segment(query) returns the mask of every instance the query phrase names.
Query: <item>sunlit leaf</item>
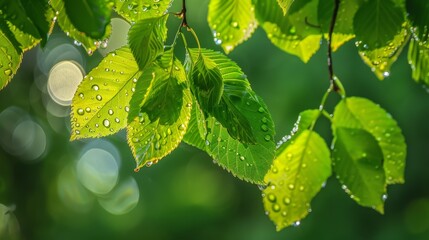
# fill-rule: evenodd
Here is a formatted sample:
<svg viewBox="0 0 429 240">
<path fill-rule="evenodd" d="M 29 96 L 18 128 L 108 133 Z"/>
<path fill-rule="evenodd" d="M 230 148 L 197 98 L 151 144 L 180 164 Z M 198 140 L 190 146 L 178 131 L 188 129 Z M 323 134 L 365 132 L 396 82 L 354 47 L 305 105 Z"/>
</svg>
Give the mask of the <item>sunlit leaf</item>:
<svg viewBox="0 0 429 240">
<path fill-rule="evenodd" d="M 99 137 L 112 134 L 127 126 L 127 116 L 129 109 L 129 103 L 134 90 L 134 87 L 141 74 L 130 50 L 128 47 L 122 47 L 104 58 L 100 64 L 87 75 L 79 86 L 72 101 L 71 121 L 72 131 L 71 140 L 92 137 Z"/>
<path fill-rule="evenodd" d="M 136 22 L 141 19 L 145 19 L 150 18 L 159 17 L 165 14 L 168 8 L 171 6 L 172 0 L 161 0 L 157 1 L 151 0 L 114 0 L 115 6 L 115 11 L 129 22 L 132 23 Z"/>
<path fill-rule="evenodd" d="M 323 139 L 315 132 L 307 130 L 302 130 L 293 141 L 289 144 L 282 151 L 278 152 L 270 171 L 265 175 L 265 180 L 268 184 L 267 188 L 263 190 L 264 197 L 263 200 L 265 209 L 269 217 L 276 225 L 278 231 L 299 221 L 305 217 L 311 210 L 310 203 L 311 201 L 319 191 L 324 183 L 331 174 L 331 163 L 329 149 Z"/>
<path fill-rule="evenodd" d="M 362 42 L 357 42 L 357 46 L 359 51 L 359 54 L 363 60 L 371 69 L 377 77 L 377 78 L 382 79 L 390 75 L 390 69 L 392 65 L 397 59 L 408 41 L 410 35 L 408 30 L 403 27 L 402 31 L 395 35 L 394 39 L 386 45 L 376 49 L 368 49 L 365 44 L 360 43 Z"/>
<path fill-rule="evenodd" d="M 289 135 L 284 136 L 277 144 L 277 151 L 276 149 L 277 154 L 283 152 L 286 147 L 298 136 L 305 130 L 309 129 L 310 126 L 316 121 L 320 114 L 320 111 L 315 109 L 310 109 L 304 111 L 300 113 L 297 120 L 294 124 L 294 126 Z"/>
<path fill-rule="evenodd" d="M 424 44 L 429 48 L 428 38 L 429 40 L 429 1 L 415 0 L 406 0 L 406 6 L 407 16 L 411 23 L 414 35 L 418 41 Z"/>
<path fill-rule="evenodd" d="M 16 73 L 19 66 L 20 66 L 22 59 L 22 53 L 19 47 L 20 44 L 17 42 L 12 33 L 4 21 L 0 20 L 0 67 L 0 90 L 4 88 L 10 81 Z"/>
<path fill-rule="evenodd" d="M 107 27 L 104 35 L 99 38 L 95 39 L 88 36 L 84 33 L 75 28 L 71 21 L 66 13 L 64 6 L 64 0 L 49 0 L 52 7 L 56 12 L 56 20 L 63 31 L 69 36 L 74 39 L 81 44 L 82 44 L 87 51 L 87 53 L 91 55 L 100 45 L 102 40 L 104 40 L 108 38 L 111 32 L 111 27 L 109 24 Z"/>
<path fill-rule="evenodd" d="M 291 5 L 294 1 L 295 0 L 277 0 L 277 1 L 279 5 L 282 9 L 284 14 L 285 14 L 285 16 L 288 11 Z"/>
<path fill-rule="evenodd" d="M 355 97 L 351 97 L 343 100 L 336 106 L 333 119 L 333 125 L 335 128 L 339 127 L 359 129 L 364 130 L 370 133 L 376 141 L 380 147 L 383 155 L 383 166 L 386 176 L 386 184 L 404 183 L 404 172 L 406 152 L 406 146 L 404 138 L 401 131 L 396 122 L 386 111 L 374 103 L 367 99 Z"/>
<path fill-rule="evenodd" d="M 192 96 L 190 91 L 186 84 L 186 74 L 180 62 L 176 60 L 172 71 L 167 72 L 162 68 L 155 64 L 150 66 L 146 71 L 151 73 L 152 78 L 148 79 L 143 78 L 138 81 L 150 81 L 143 101 L 140 103 L 141 109 L 139 116 L 134 119 L 127 128 L 127 139 L 137 163 L 137 169 L 145 166 L 150 166 L 168 154 L 178 146 L 186 132 L 191 115 L 192 103 Z"/>
<path fill-rule="evenodd" d="M 214 76 L 211 79 L 210 85 L 219 88 L 215 91 L 222 93 L 221 97 L 215 106 L 211 106 L 207 109 L 205 108 L 207 104 L 200 100 L 208 97 L 203 96 L 205 93 L 202 88 L 202 81 L 200 81 L 199 85 L 194 87 L 197 91 L 196 96 L 204 112 L 212 114 L 228 131 L 231 136 L 238 139 L 243 142 L 247 143 L 256 144 L 255 139 L 251 124 L 251 120 L 246 117 L 245 112 L 248 104 L 250 104 L 246 98 L 249 93 L 254 94 L 246 77 L 239 67 L 232 61 L 222 54 L 211 50 L 203 49 L 190 49 L 190 53 L 194 59 L 198 59 L 200 54 L 204 61 L 219 71 L 220 75 Z M 215 81 L 213 84 L 213 80 L 221 75 L 222 85 Z M 217 101 L 218 96 L 214 95 L 215 101 Z M 193 78 L 194 84 L 197 79 Z"/>
<path fill-rule="evenodd" d="M 232 51 L 235 47 L 249 38 L 257 27 L 257 23 L 255 17 L 254 8 L 251 0 L 211 0 L 208 9 L 208 22 L 213 32 L 216 44 L 221 44 L 225 52 L 228 53 Z"/>
<path fill-rule="evenodd" d="M 335 51 L 345 43 L 350 40 L 354 38 L 353 22 L 353 18 L 355 14 L 359 7 L 362 0 L 341 0 L 338 11 L 333 33 L 331 42 L 332 50 Z M 334 8 L 334 0 L 324 0 L 318 2 L 318 18 L 319 24 L 322 30 L 325 34 L 325 38 L 327 38 Z"/>
<path fill-rule="evenodd" d="M 357 40 L 362 42 L 360 43 L 366 46 L 365 49 L 377 49 L 388 45 L 388 43 L 394 39 L 396 35 L 400 33 L 402 25 L 404 22 L 404 11 L 398 6 L 396 6 L 392 0 L 371 0 L 373 1 L 368 1 L 361 5 L 359 9 L 356 13 L 353 20 L 353 25 Z"/>
<path fill-rule="evenodd" d="M 268 37 L 273 44 L 284 51 L 297 56 L 304 62 L 308 61 L 320 47 L 321 33 L 320 29 L 309 26 L 306 21 L 318 26 L 317 11 L 317 1 L 295 0 L 291 6 L 288 13 L 285 17 L 282 11 L 278 6 L 276 0 L 257 0 L 255 3 L 256 16 L 260 24 L 266 32 Z"/>
<path fill-rule="evenodd" d="M 220 71 L 218 67 L 214 61 L 202 54 L 194 53 L 198 56 L 194 66 L 190 75 L 191 84 L 194 94 L 197 99 L 203 110 L 207 111 L 208 113 L 212 113 L 215 107 L 221 100 L 224 86 L 222 76 Z"/>
<path fill-rule="evenodd" d="M 201 150 L 205 151 L 206 147 L 206 144 L 204 140 L 206 137 L 208 132 L 206 119 L 203 112 L 199 106 L 195 98 L 194 100 L 193 107 L 190 121 L 189 122 L 188 130 L 185 135 L 183 140 L 188 144 L 193 146 Z"/>
<path fill-rule="evenodd" d="M 128 38 L 129 44 L 135 58 L 140 68 L 143 69 L 149 64 L 157 57 L 163 53 L 164 49 L 164 42 L 166 38 L 167 34 L 167 30 L 166 23 L 168 15 L 163 16 L 154 18 L 147 19 L 143 19 L 139 21 L 131 27 Z"/>
<path fill-rule="evenodd" d="M 413 37 L 410 42 L 408 53 L 408 60 L 412 70 L 412 77 L 415 81 L 425 83 L 423 84 L 429 85 L 429 48 L 419 45 L 419 44 Z"/>
<path fill-rule="evenodd" d="M 204 121 L 199 112 L 195 113 L 192 118 L 188 132 L 184 141 L 196 147 L 203 148 L 215 161 L 215 162 L 239 178 L 250 182 L 262 184 L 264 175 L 268 170 L 274 157 L 275 145 L 273 140 L 274 132 L 274 125 L 267 108 L 260 97 L 253 92 L 246 77 L 238 66 L 233 62 L 220 53 L 209 50 L 202 49 L 202 54 L 213 61 L 219 68 L 223 79 L 224 87 L 221 103 L 217 105 L 213 114 L 206 118 L 207 136 L 202 137 L 200 132 L 204 132 L 204 125 L 200 121 Z M 196 59 L 198 50 L 191 50 L 194 59 Z M 250 136 L 252 136 L 252 142 L 250 142 Z M 226 113 L 221 113 L 223 109 Z M 246 125 L 243 125 L 243 120 Z"/>
<path fill-rule="evenodd" d="M 368 131 L 358 128 L 348 128 L 335 126 L 334 131 L 334 144 L 332 157 L 333 161 L 333 169 L 342 184 L 342 187 L 350 197 L 362 206 L 371 207 L 381 213 L 384 211 L 384 206 L 383 197 L 386 193 L 385 174 L 383 168 L 383 154 L 375 138 Z"/>
<path fill-rule="evenodd" d="M 76 29 L 84 33 L 88 36 L 95 39 L 100 39 L 104 37 L 106 33 L 106 29 L 110 21 L 110 16 L 112 11 L 113 3 L 108 0 L 64 0 L 64 6 L 68 17 L 70 21 Z"/>
</svg>

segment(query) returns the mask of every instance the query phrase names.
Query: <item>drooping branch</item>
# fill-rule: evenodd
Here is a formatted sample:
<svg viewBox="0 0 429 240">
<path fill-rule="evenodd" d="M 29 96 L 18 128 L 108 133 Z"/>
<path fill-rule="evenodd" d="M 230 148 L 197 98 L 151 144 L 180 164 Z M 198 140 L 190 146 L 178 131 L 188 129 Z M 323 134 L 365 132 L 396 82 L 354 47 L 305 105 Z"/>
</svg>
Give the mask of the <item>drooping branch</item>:
<svg viewBox="0 0 429 240">
<path fill-rule="evenodd" d="M 335 0 L 335 3 L 333 12 L 330 24 L 327 42 L 328 44 L 328 64 L 329 76 L 331 87 L 335 92 L 339 92 L 340 88 L 337 84 L 334 79 L 334 74 L 332 56 L 332 37 L 337 17 L 340 3 L 340 0 Z"/>
</svg>

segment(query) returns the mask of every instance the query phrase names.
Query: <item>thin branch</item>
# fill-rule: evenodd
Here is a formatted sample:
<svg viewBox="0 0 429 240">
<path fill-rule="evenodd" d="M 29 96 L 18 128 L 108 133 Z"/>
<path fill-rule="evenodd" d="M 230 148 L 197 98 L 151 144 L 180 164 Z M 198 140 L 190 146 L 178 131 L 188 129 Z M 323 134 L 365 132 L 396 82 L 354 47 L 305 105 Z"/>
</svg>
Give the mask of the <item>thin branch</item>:
<svg viewBox="0 0 429 240">
<path fill-rule="evenodd" d="M 186 0 L 183 0 L 182 3 L 182 9 L 180 13 L 181 13 L 182 21 L 181 26 L 184 27 L 188 27 L 188 25 L 186 15 L 187 10 L 186 7 Z"/>
<path fill-rule="evenodd" d="M 328 41 L 328 63 L 329 77 L 331 85 L 331 86 L 335 92 L 337 92 L 341 89 L 339 87 L 334 80 L 333 62 L 332 59 L 332 36 L 338 13 L 340 2 L 340 0 L 335 0 L 335 3 L 332 17 L 329 30 L 327 43 Z"/>
</svg>

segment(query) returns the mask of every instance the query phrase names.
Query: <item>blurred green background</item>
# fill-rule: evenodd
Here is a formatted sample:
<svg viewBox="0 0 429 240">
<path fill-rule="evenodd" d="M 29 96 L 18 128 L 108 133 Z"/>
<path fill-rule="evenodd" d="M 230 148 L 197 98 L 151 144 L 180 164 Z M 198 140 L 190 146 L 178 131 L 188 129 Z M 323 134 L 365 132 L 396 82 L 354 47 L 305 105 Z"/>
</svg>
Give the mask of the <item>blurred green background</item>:
<svg viewBox="0 0 429 240">
<path fill-rule="evenodd" d="M 0 210 L 10 209 L 16 217 L 22 239 L 188 239 L 334 239 L 429 239 L 429 95 L 427 89 L 413 82 L 404 52 L 395 64 L 389 77 L 382 82 L 377 79 L 359 57 L 352 41 L 334 53 L 334 70 L 345 86 L 348 96 L 361 96 L 371 99 L 391 113 L 403 130 L 408 146 L 406 184 L 389 186 L 384 216 L 371 209 L 360 207 L 351 200 L 334 177 L 330 178 L 325 187 L 312 202 L 312 213 L 297 227 L 290 227 L 278 233 L 264 212 L 259 187 L 238 180 L 215 164 L 205 153 L 184 144 L 157 164 L 134 174 L 135 163 L 125 140 L 125 131 L 106 138 L 70 142 L 69 105 L 66 98 L 69 94 L 57 78 L 55 85 L 49 85 L 50 76 L 56 64 L 65 61 L 81 67 L 77 75 L 87 73 L 96 66 L 106 52 L 125 41 L 128 26 L 121 19 L 114 19 L 113 36 L 105 48 L 88 57 L 81 46 L 56 29 L 44 50 L 38 47 L 25 54 L 20 70 L 13 80 L 0 94 Z M 318 108 L 321 98 L 329 85 L 326 58 L 326 44 L 322 43 L 321 50 L 305 65 L 298 58 L 282 52 L 270 43 L 262 30 L 258 29 L 250 40 L 236 48 L 229 56 L 240 65 L 247 75 L 255 91 L 266 101 L 276 125 L 277 140 L 289 133 L 300 111 L 311 108 Z M 203 47 L 222 51 L 214 42 L 206 20 L 208 1 L 188 0 L 188 22 L 196 31 Z M 316 127 L 329 143 L 332 139 L 328 122 L 322 119 Z M 170 17 L 170 34 L 176 31 L 179 22 Z M 333 95 L 328 102 L 328 108 L 331 112 L 339 97 Z M 181 10 L 177 0 L 172 8 L 175 12 Z M 16 226 L 17 222 L 10 220 L 9 224 Z"/>
</svg>

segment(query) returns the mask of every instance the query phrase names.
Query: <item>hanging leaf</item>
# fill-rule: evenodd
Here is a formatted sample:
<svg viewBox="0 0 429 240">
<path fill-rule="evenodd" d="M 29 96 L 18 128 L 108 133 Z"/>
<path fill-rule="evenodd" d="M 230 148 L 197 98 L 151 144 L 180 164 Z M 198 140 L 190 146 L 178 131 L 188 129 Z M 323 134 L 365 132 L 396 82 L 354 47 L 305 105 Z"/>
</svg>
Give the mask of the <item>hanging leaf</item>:
<svg viewBox="0 0 429 240">
<path fill-rule="evenodd" d="M 13 26 L 23 33 L 28 34 L 35 38 L 41 38 L 37 30 L 32 21 L 28 18 L 24 7 L 19 0 L 7 1 L 3 0 L 0 5 L 0 9 L 2 13 L 0 17 L 7 21 Z"/>
<path fill-rule="evenodd" d="M 268 37 L 273 44 L 284 51 L 297 56 L 304 62 L 308 62 L 311 57 L 316 53 L 320 46 L 320 42 L 321 38 L 320 29 L 310 27 L 304 20 L 305 19 L 313 24 L 318 25 L 317 16 L 317 1 L 299 0 L 294 1 L 289 10 L 288 15 L 284 16 L 282 11 L 279 8 L 275 0 L 255 0 L 255 6 L 256 16 L 260 24 L 267 34 Z"/>
<path fill-rule="evenodd" d="M 283 152 L 286 147 L 298 136 L 305 130 L 309 129 L 312 124 L 316 121 L 320 114 L 320 111 L 315 109 L 310 109 L 304 111 L 300 113 L 297 120 L 294 125 L 293 129 L 292 129 L 290 134 L 283 137 L 277 144 L 277 153 L 282 152 Z"/>
<path fill-rule="evenodd" d="M 419 45 L 415 39 L 411 37 L 408 54 L 408 60 L 412 70 L 412 78 L 417 82 L 421 82 L 429 86 L 429 48 Z"/>
<path fill-rule="evenodd" d="M 208 112 L 208 113 L 212 113 L 216 105 L 220 103 L 222 97 L 224 85 L 220 70 L 214 61 L 202 54 L 196 53 L 191 53 L 198 56 L 195 65 L 192 69 L 190 76 L 191 84 L 194 94 L 202 108 Z"/>
<path fill-rule="evenodd" d="M 354 128 L 352 129 L 364 130 L 370 133 L 376 141 L 381 149 L 383 156 L 383 166 L 386 177 L 386 184 L 404 183 L 404 171 L 406 152 L 406 146 L 404 138 L 395 120 L 386 111 L 367 99 L 355 97 L 351 97 L 343 100 L 336 106 L 333 119 L 333 127 Z"/>
<path fill-rule="evenodd" d="M 133 25 L 129 31 L 129 37 L 128 39 L 130 47 L 137 62 L 139 66 L 142 70 L 164 52 L 164 42 L 167 36 L 167 29 L 166 24 L 168 15 L 163 16 L 154 18 L 147 19 L 143 19 Z"/>
<path fill-rule="evenodd" d="M 406 6 L 407 16 L 411 23 L 413 32 L 415 39 L 429 47 L 428 41 L 429 35 L 429 14 L 428 16 L 429 8 L 429 1 L 413 0 L 406 0 Z"/>
<path fill-rule="evenodd" d="M 106 28 L 110 22 L 111 10 L 114 4 L 109 0 L 64 0 L 64 6 L 68 17 L 75 28 L 80 31 L 84 33 L 89 37 L 96 39 L 102 39 L 106 34 Z"/>
<path fill-rule="evenodd" d="M 193 146 L 201 150 L 205 151 L 206 149 L 206 144 L 204 140 L 206 137 L 208 132 L 206 119 L 203 112 L 198 104 L 198 102 L 194 98 L 192 111 L 191 116 L 191 118 L 189 122 L 188 130 L 185 135 L 183 140 L 188 144 Z M 198 134 L 195 133 L 200 133 Z"/>
<path fill-rule="evenodd" d="M 282 8 L 284 15 L 286 15 L 291 5 L 294 1 L 295 0 L 277 0 L 278 3 L 281 8 Z"/>
<path fill-rule="evenodd" d="M 53 28 L 54 20 L 53 22 L 54 15 L 53 11 L 49 6 L 48 0 L 21 0 L 22 5 L 25 6 L 27 16 L 29 17 L 37 29 L 39 34 L 42 39 L 42 47 L 45 45 L 48 37 Z"/>
<path fill-rule="evenodd" d="M 52 7 L 56 12 L 56 20 L 63 31 L 69 36 L 74 39 L 78 42 L 83 45 L 89 55 L 93 54 L 93 53 L 100 45 L 102 40 L 107 39 L 111 32 L 111 27 L 109 24 L 107 27 L 105 33 L 102 37 L 96 39 L 88 36 L 84 33 L 75 28 L 71 21 L 67 15 L 64 6 L 64 0 L 49 0 Z"/>
<path fill-rule="evenodd" d="M 144 99 L 140 104 L 141 110 L 139 116 L 134 119 L 127 128 L 127 139 L 137 163 L 137 170 L 145 165 L 150 166 L 167 155 L 178 146 L 187 130 L 189 121 L 191 117 L 192 101 L 192 95 L 186 84 L 187 79 L 183 67 L 179 61 L 175 60 L 173 70 L 169 72 L 164 71 L 164 69 L 155 64 L 150 67 L 146 70 L 152 77 L 148 79 L 142 78 L 138 81 L 150 81 Z"/>
<path fill-rule="evenodd" d="M 10 81 L 16 73 L 19 66 L 20 66 L 22 59 L 22 52 L 18 45 L 20 45 L 16 40 L 4 21 L 0 19 L 0 67 L 0 90 L 4 88 Z"/>
<path fill-rule="evenodd" d="M 134 90 L 134 87 L 141 74 L 130 50 L 128 47 L 122 47 L 105 57 L 103 61 L 87 75 L 79 86 L 72 101 L 71 121 L 72 131 L 71 139 L 73 140 L 82 138 L 106 136 L 114 133 L 127 126 L 127 117 L 129 109 L 129 103 Z"/>
<path fill-rule="evenodd" d="M 368 1 L 361 5 L 359 9 L 356 13 L 353 20 L 353 25 L 357 40 L 362 42 L 361 44 L 367 46 L 364 48 L 371 50 L 380 48 L 388 45 L 388 43 L 394 39 L 396 35 L 400 33 L 404 19 L 404 11 L 391 0 L 371 0 L 373 1 Z"/>
<path fill-rule="evenodd" d="M 249 38 L 258 26 L 255 17 L 254 8 L 251 0 L 211 0 L 208 9 L 208 22 L 211 29 L 212 29 L 216 44 L 221 44 L 225 52 L 229 53 L 237 46 Z"/>
<path fill-rule="evenodd" d="M 159 17 L 166 14 L 168 8 L 172 5 L 172 0 L 164 0 L 160 1 L 148 0 L 114 0 L 115 8 L 114 8 L 117 13 L 131 23 L 134 23 L 142 19 L 145 19 Z"/>
<path fill-rule="evenodd" d="M 333 160 L 333 167 L 336 174 L 347 194 L 360 205 L 373 208 L 379 212 L 383 213 L 384 204 L 383 199 L 386 193 L 385 175 L 382 167 L 383 157 L 381 150 L 377 142 L 371 134 L 363 129 L 354 128 L 334 127 Z"/>
<path fill-rule="evenodd" d="M 311 211 L 310 202 L 320 190 L 327 179 L 331 174 L 331 164 L 329 150 L 324 140 L 315 132 L 308 130 L 302 130 L 290 144 L 277 154 L 270 171 L 265 175 L 265 180 L 268 184 L 267 188 L 263 190 L 263 200 L 265 209 L 269 217 L 276 225 L 278 231 L 301 220 Z"/>
<path fill-rule="evenodd" d="M 189 144 L 203 149 L 221 166 L 239 178 L 254 183 L 263 184 L 263 177 L 268 170 L 274 157 L 275 145 L 273 141 L 274 131 L 274 126 L 270 115 L 266 107 L 261 98 L 256 95 L 251 89 L 246 77 L 239 67 L 233 62 L 220 53 L 205 49 L 201 49 L 201 53 L 203 57 L 209 59 L 215 63 L 221 72 L 224 88 L 223 94 L 220 103 L 206 119 L 206 124 L 202 123 L 204 115 L 200 112 L 196 111 L 192 118 L 185 140 Z M 198 55 L 198 49 L 189 49 L 193 59 L 197 59 Z M 206 126 L 207 132 L 205 137 L 201 136 Z"/>
<path fill-rule="evenodd" d="M 355 37 L 353 27 L 353 18 L 356 12 L 359 8 L 361 0 L 341 0 L 338 11 L 333 33 L 331 42 L 332 50 L 335 51 L 344 44 Z M 328 35 L 334 8 L 334 0 L 324 0 L 318 2 L 318 21 L 326 39 L 328 38 Z"/>
</svg>

